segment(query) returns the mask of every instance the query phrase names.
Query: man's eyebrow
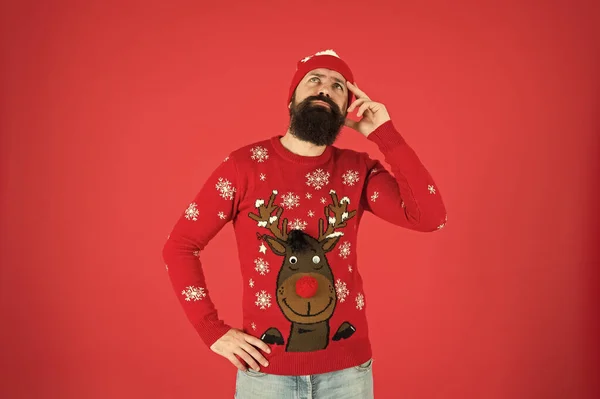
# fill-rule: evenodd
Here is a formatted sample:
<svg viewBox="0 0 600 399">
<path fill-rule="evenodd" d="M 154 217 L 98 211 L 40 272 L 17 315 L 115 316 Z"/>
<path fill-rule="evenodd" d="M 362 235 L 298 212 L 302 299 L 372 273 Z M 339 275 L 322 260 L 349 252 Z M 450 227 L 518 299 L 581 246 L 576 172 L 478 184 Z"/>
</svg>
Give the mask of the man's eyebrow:
<svg viewBox="0 0 600 399">
<path fill-rule="evenodd" d="M 326 77 L 326 75 L 316 72 L 314 72 L 309 75 L 314 76 L 316 76 L 320 78 L 322 78 Z M 336 77 L 333 77 L 331 78 L 338 82 L 344 86 L 345 86 L 345 82 L 342 80 Z"/>
</svg>

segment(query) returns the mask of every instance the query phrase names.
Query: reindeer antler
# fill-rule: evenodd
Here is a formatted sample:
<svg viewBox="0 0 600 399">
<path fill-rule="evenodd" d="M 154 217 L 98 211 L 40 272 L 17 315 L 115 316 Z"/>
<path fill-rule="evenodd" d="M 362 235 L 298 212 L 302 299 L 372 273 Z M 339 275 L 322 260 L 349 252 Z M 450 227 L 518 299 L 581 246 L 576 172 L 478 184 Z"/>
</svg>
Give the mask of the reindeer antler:
<svg viewBox="0 0 600 399">
<path fill-rule="evenodd" d="M 340 232 L 335 232 L 336 229 L 345 227 L 348 220 L 355 216 L 357 211 L 355 210 L 348 212 L 347 209 L 349 202 L 349 198 L 345 197 L 338 201 L 337 193 L 333 190 L 330 190 L 330 194 L 332 199 L 332 203 L 324 207 L 325 218 L 328 222 L 328 226 L 324 230 L 324 221 L 321 217 L 319 220 L 319 234 L 318 241 L 321 242 L 326 240 L 334 235 L 344 235 Z M 330 212 L 333 212 L 334 216 L 330 216 Z"/>
<path fill-rule="evenodd" d="M 256 200 L 255 205 L 259 212 L 259 214 L 249 213 L 250 218 L 258 222 L 258 226 L 266 228 L 272 232 L 275 237 L 281 240 L 286 241 L 288 237 L 287 226 L 288 221 L 285 217 L 281 228 L 279 228 L 279 221 L 280 217 L 283 212 L 283 209 L 273 203 L 278 193 L 275 189 L 274 189 L 266 206 L 263 199 Z M 272 216 L 273 211 L 277 210 L 276 216 Z M 263 237 L 259 235 L 259 239 Z"/>
</svg>

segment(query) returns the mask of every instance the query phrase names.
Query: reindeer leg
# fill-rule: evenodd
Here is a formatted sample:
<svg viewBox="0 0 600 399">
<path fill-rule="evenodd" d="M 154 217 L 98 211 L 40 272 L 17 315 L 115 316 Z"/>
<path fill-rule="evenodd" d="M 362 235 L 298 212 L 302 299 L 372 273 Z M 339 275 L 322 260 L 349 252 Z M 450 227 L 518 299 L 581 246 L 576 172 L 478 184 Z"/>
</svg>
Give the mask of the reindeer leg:
<svg viewBox="0 0 600 399">
<path fill-rule="evenodd" d="M 353 335 L 356 330 L 356 329 L 353 325 L 348 322 L 343 322 L 332 339 L 334 341 L 338 341 L 341 339 L 346 339 Z"/>
<path fill-rule="evenodd" d="M 281 333 L 275 328 L 270 328 L 261 336 L 261 340 L 266 343 L 269 344 L 283 345 L 284 343 L 283 337 Z"/>
</svg>

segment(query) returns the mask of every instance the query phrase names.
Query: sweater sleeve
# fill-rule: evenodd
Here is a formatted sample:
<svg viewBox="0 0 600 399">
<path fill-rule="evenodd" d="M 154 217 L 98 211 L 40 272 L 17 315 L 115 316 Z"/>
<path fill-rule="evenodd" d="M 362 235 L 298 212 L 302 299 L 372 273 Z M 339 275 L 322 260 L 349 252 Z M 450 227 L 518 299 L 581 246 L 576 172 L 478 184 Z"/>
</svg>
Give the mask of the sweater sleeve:
<svg viewBox="0 0 600 399">
<path fill-rule="evenodd" d="M 375 143 L 383 154 L 387 163 L 391 166 L 391 174 L 379 161 L 368 158 L 367 163 L 368 173 L 364 192 L 361 200 L 366 210 L 383 219 L 395 225 L 417 231 L 426 232 L 434 231 L 443 228 L 447 221 L 446 209 L 439 190 L 430 174 L 413 150 L 395 128 L 392 121 L 388 121 L 369 135 L 368 139 Z"/>
<path fill-rule="evenodd" d="M 220 320 L 216 309 L 210 297 L 210 293 L 206 285 L 200 254 L 209 242 L 228 222 L 234 218 L 238 208 L 240 193 L 240 182 L 234 160 L 228 157 L 223 163 L 216 167 L 192 200 L 185 207 L 176 222 L 163 248 L 162 254 L 168 271 L 168 275 L 173 288 L 187 317 L 205 344 L 209 347 L 232 327 Z"/>
</svg>

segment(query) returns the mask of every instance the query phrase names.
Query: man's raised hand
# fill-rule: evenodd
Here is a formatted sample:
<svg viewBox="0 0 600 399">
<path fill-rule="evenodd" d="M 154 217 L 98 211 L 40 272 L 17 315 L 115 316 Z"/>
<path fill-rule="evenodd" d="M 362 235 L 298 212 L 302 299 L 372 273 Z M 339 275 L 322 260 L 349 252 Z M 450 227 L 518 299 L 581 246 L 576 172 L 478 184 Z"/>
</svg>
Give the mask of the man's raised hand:
<svg viewBox="0 0 600 399">
<path fill-rule="evenodd" d="M 380 103 L 372 101 L 366 93 L 359 89 L 357 85 L 347 81 L 346 84 L 348 89 L 355 95 L 356 99 L 347 109 L 349 115 L 352 112 L 358 107 L 357 116 L 361 119 L 357 122 L 346 117 L 345 121 L 345 125 L 361 133 L 366 137 L 380 126 L 391 119 L 386 107 Z"/>
</svg>

